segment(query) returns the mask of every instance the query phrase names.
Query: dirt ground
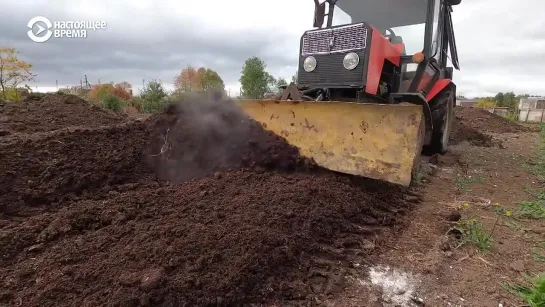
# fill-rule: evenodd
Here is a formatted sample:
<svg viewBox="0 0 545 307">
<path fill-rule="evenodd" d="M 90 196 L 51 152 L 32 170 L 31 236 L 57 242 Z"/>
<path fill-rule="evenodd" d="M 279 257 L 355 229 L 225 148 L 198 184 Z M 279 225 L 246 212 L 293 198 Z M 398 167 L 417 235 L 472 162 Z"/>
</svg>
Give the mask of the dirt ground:
<svg viewBox="0 0 545 307">
<path fill-rule="evenodd" d="M 68 95 L 51 95 L 17 106 L 0 104 L 1 131 L 6 131 L 0 138 L 0 173 L 8 174 L 0 180 L 0 305 L 17 306 L 227 306 L 238 305 L 297 306 L 493 306 L 521 306 L 519 301 L 500 287 L 501 281 L 521 279 L 520 272 L 543 272 L 529 251 L 543 236 L 543 226 L 536 222 L 501 217 L 495 228 L 493 249 L 485 254 L 468 246 L 455 248 L 456 237 L 448 233 L 458 210 L 464 218 L 477 218 L 490 230 L 496 216 L 487 200 L 515 213 L 517 202 L 532 199 L 527 191 L 543 189 L 543 184 L 524 167 L 524 158 L 531 158 L 537 151 L 538 132 L 483 134 L 472 127 L 473 115 L 463 111 L 453 135 L 456 145 L 436 162 L 422 157 L 423 166 L 416 178 L 419 184 L 407 189 L 374 181 L 326 172 L 299 155 L 296 149 L 241 115 L 227 100 L 216 103 L 193 98 L 144 120 L 136 121 L 67 101 L 76 99 Z M 62 121 L 51 117 L 42 124 L 35 120 L 44 113 L 43 104 L 62 113 Z M 477 134 L 463 133 L 464 129 L 473 129 Z M 515 230 L 511 221 L 523 225 Z"/>
<path fill-rule="evenodd" d="M 376 251 L 376 262 L 368 263 L 360 273 L 353 276 L 353 285 L 328 302 L 329 306 L 467 306 L 475 307 L 526 306 L 523 301 L 506 291 L 503 286 L 509 282 L 527 285 L 524 274 L 539 274 L 545 271 L 545 229 L 543 220 L 520 217 L 521 201 L 536 201 L 536 195 L 544 191 L 545 181 L 533 172 L 540 143 L 539 134 L 534 127 L 523 129 L 518 125 L 501 118 L 503 131 L 520 131 L 516 133 L 488 133 L 488 137 L 503 146 L 474 146 L 471 139 L 466 139 L 451 148 L 447 154 L 439 158 L 439 162 L 432 176 L 425 176 L 419 188 L 422 194 L 422 200 L 406 217 L 410 222 L 397 237 Z M 491 248 L 483 251 L 471 244 L 459 247 L 459 243 L 449 230 L 459 222 L 473 220 L 483 225 L 483 236 L 492 239 Z M 458 125 L 475 122 L 476 118 L 482 118 L 482 110 L 458 110 Z M 486 128 L 486 118 L 478 124 Z M 490 130 L 497 129 L 493 124 Z"/>
</svg>

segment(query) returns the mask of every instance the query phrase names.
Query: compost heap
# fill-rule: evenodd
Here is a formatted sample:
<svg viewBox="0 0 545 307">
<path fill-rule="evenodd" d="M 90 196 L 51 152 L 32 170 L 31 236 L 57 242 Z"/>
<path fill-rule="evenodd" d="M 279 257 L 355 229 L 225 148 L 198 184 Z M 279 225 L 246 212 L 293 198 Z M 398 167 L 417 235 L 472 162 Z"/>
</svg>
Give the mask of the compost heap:
<svg viewBox="0 0 545 307">
<path fill-rule="evenodd" d="M 142 122 L 118 123 L 105 127 L 93 123 L 93 113 L 66 112 L 65 124 L 82 123 L 85 116 L 89 127 L 71 127 L 29 134 L 16 132 L 0 138 L 0 173 L 7 174 L 0 181 L 0 281 L 0 304 L 27 306 L 86 306 L 107 305 L 124 306 L 147 305 L 162 306 L 229 305 L 256 302 L 302 302 L 325 297 L 343 284 L 343 271 L 329 263 L 348 263 L 356 256 L 360 260 L 382 244 L 408 208 L 404 190 L 372 181 L 353 178 L 319 170 L 279 137 L 262 129 L 260 125 L 244 117 L 230 101 L 209 101 L 191 97 Z M 0 115 L 8 121 L 15 117 L 24 126 L 26 115 L 33 122 L 35 107 L 21 107 L 22 115 L 15 109 L 0 106 Z M 62 108 L 71 108 L 74 104 L 62 104 Z"/>
<path fill-rule="evenodd" d="M 478 131 L 486 133 L 515 133 L 532 131 L 532 129 L 521 125 L 515 122 L 509 120 L 501 116 L 480 108 L 456 107 L 455 110 L 455 117 L 466 126 Z"/>
<path fill-rule="evenodd" d="M 456 145 L 461 143 L 465 141 L 469 143 L 474 146 L 485 147 L 492 147 L 494 143 L 493 138 L 489 135 L 482 133 L 471 127 L 467 126 L 463 123 L 457 118 L 455 118 L 452 124 L 451 133 L 449 139 L 449 145 Z"/>
<path fill-rule="evenodd" d="M 485 147 L 489 147 L 497 145 L 501 142 L 493 138 L 490 134 L 530 132 L 535 130 L 534 128 L 526 127 L 516 123 L 498 115 L 479 108 L 455 107 L 455 118 L 453 122 L 450 139 L 449 140 L 450 144 L 455 145 L 466 141 L 475 146 Z"/>
<path fill-rule="evenodd" d="M 60 94 L 48 94 L 34 93 L 24 98 L 22 102 L 4 102 L 0 101 L 0 107 L 2 114 L 0 117 L 0 136 L 18 132 L 29 133 L 50 131 L 64 128 L 68 126 L 95 127 L 115 124 L 126 120 L 125 117 L 91 104 L 75 95 Z"/>
</svg>

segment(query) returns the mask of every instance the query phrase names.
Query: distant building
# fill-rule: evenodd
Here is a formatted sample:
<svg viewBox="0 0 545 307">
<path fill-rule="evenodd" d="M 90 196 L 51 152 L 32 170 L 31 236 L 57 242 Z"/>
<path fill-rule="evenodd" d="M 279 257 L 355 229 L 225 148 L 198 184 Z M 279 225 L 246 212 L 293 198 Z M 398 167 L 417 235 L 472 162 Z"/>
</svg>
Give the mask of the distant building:
<svg viewBox="0 0 545 307">
<path fill-rule="evenodd" d="M 526 98 L 521 98 L 519 102 L 518 109 L 518 116 L 520 121 L 541 122 L 543 122 L 545 118 L 544 114 L 545 112 L 545 97 L 530 97 Z"/>
<path fill-rule="evenodd" d="M 479 99 L 457 99 L 456 101 L 456 105 L 458 106 L 467 107 L 472 107 L 479 102 Z"/>
</svg>

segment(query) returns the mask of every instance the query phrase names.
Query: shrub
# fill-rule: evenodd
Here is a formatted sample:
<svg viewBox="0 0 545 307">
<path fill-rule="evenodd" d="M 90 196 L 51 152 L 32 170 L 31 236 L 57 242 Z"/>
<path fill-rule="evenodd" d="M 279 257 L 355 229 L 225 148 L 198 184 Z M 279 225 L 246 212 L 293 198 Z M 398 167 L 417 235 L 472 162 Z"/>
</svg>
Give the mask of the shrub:
<svg viewBox="0 0 545 307">
<path fill-rule="evenodd" d="M 109 96 L 114 96 L 121 100 L 129 100 L 132 96 L 131 92 L 119 84 L 107 83 L 93 86 L 89 93 L 89 101 L 95 104 L 100 105 L 105 103 L 105 99 L 110 99 Z"/>
<path fill-rule="evenodd" d="M 1 92 L 0 93 L 0 99 L 3 99 L 11 101 L 20 101 L 21 97 L 21 95 L 17 88 L 6 88 L 3 96 Z"/>
<path fill-rule="evenodd" d="M 125 106 L 135 108 L 138 112 L 142 112 L 142 108 L 144 103 L 143 99 L 141 97 L 135 96 L 136 97 L 131 97 L 129 100 L 125 101 Z"/>
<path fill-rule="evenodd" d="M 166 99 L 168 98 L 165 90 L 160 82 L 156 80 L 152 80 L 147 83 L 141 94 L 142 102 L 142 106 L 141 111 L 145 113 L 151 113 L 161 109 L 168 100 Z"/>
<path fill-rule="evenodd" d="M 122 108 L 122 104 L 121 99 L 117 96 L 109 94 L 104 97 L 102 101 L 102 104 L 104 108 L 117 112 L 121 110 Z"/>
<path fill-rule="evenodd" d="M 167 97 L 164 97 L 160 99 L 150 100 L 143 100 L 142 103 L 142 110 L 140 110 L 144 113 L 153 113 L 157 111 L 162 109 L 166 103 L 167 104 L 169 102 Z"/>
</svg>

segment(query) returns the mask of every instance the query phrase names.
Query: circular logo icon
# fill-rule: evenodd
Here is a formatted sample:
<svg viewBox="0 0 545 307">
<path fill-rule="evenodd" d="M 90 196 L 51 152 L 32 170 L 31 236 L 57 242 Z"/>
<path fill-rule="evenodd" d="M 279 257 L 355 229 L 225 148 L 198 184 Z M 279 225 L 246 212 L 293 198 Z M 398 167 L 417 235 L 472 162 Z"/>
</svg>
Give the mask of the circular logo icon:
<svg viewBox="0 0 545 307">
<path fill-rule="evenodd" d="M 51 21 L 47 18 L 42 16 L 38 16 L 33 18 L 27 23 L 27 27 L 31 29 L 27 33 L 27 34 L 31 40 L 38 43 L 42 43 L 50 39 L 53 33 L 50 29 L 53 26 Z"/>
</svg>

